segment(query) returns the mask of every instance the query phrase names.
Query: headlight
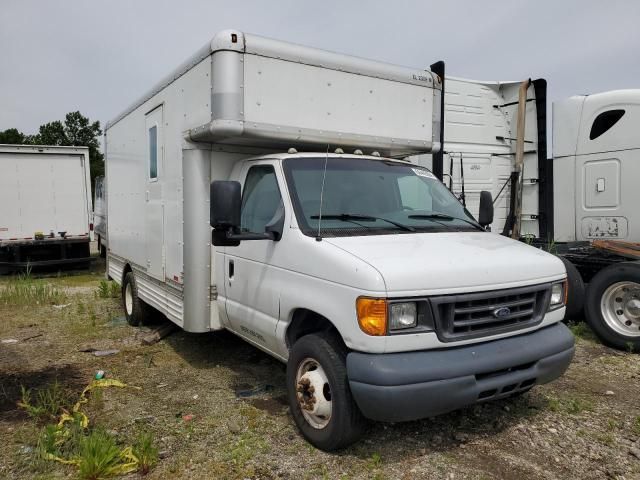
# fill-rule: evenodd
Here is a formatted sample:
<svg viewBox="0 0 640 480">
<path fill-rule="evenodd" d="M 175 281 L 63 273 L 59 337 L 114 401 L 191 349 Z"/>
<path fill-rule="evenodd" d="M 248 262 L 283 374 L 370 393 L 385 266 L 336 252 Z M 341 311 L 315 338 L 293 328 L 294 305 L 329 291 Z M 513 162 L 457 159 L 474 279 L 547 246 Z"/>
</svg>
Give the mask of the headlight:
<svg viewBox="0 0 640 480">
<path fill-rule="evenodd" d="M 549 310 L 558 308 L 565 305 L 567 295 L 566 294 L 566 281 L 554 283 L 551 288 L 551 294 Z"/>
<path fill-rule="evenodd" d="M 399 330 L 409 328 L 416 327 L 417 323 L 417 308 L 415 302 L 407 302 L 403 303 L 395 303 L 391 304 L 390 309 L 389 330 Z"/>
</svg>

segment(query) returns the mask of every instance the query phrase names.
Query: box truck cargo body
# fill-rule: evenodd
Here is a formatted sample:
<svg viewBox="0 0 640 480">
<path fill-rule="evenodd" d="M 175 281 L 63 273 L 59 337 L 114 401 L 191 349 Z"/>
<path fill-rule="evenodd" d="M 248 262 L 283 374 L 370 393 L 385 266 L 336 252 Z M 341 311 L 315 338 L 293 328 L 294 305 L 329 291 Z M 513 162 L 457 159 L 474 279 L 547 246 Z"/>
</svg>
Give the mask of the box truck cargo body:
<svg viewBox="0 0 640 480">
<path fill-rule="evenodd" d="M 88 147 L 79 147 L 0 145 L 0 244 L 0 268 L 6 272 L 27 267 L 36 267 L 58 265 L 86 265 L 89 260 L 89 245 L 92 228 L 91 221 L 91 192 L 89 181 L 89 166 Z"/>
<path fill-rule="evenodd" d="M 489 192 L 479 194 L 479 223 L 431 172 L 403 158 L 440 150 L 442 79 L 432 71 L 411 69 L 314 49 L 229 30 L 219 33 L 205 47 L 107 125 L 105 132 L 108 223 L 108 275 L 122 285 L 123 306 L 130 325 L 141 324 L 150 308 L 158 309 L 186 331 L 203 332 L 227 329 L 287 364 L 287 392 L 292 414 L 303 435 L 317 447 L 332 451 L 355 441 L 363 431 L 363 420 L 404 421 L 439 414 L 470 404 L 506 397 L 555 379 L 565 371 L 573 355 L 573 337 L 563 324 L 566 270 L 557 258 L 521 243 L 485 232 L 493 211 Z"/>
</svg>

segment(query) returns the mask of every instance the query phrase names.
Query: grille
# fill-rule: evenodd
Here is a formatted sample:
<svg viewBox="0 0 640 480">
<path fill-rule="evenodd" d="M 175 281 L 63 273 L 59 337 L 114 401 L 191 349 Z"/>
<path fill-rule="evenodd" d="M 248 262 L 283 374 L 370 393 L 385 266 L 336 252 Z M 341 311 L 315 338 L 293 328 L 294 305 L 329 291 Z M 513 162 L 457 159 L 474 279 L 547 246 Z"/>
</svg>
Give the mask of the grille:
<svg viewBox="0 0 640 480">
<path fill-rule="evenodd" d="M 477 293 L 434 297 L 430 298 L 435 317 L 436 331 L 441 341 L 449 342 L 498 334 L 529 327 L 540 323 L 548 307 L 551 293 L 551 284 L 546 284 L 528 287 Z"/>
</svg>

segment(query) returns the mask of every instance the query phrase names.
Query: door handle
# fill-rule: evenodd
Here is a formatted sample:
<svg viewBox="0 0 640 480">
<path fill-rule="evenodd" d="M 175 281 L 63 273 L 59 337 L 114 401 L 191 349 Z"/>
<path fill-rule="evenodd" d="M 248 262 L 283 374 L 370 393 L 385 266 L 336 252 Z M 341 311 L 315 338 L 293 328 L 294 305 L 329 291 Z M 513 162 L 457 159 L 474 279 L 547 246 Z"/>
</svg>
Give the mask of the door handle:
<svg viewBox="0 0 640 480">
<path fill-rule="evenodd" d="M 229 284 L 233 279 L 235 271 L 234 262 L 233 260 L 229 260 L 228 275 Z"/>
</svg>

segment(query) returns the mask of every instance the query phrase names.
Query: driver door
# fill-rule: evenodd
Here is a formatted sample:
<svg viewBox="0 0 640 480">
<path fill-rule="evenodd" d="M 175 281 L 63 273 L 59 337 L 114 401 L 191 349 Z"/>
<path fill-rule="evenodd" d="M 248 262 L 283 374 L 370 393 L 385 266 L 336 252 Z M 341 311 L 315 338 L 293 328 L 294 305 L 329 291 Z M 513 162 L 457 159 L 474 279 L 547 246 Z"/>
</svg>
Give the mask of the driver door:
<svg viewBox="0 0 640 480">
<path fill-rule="evenodd" d="M 231 329 L 247 340 L 269 351 L 276 351 L 275 332 L 279 316 L 279 307 L 280 291 L 277 271 L 270 262 L 281 245 L 281 241 L 265 240 L 243 240 L 239 246 L 226 248 L 225 262 L 226 310 Z M 276 217 L 283 214 L 283 204 L 279 182 L 274 163 L 250 163 L 241 173 L 242 195 L 241 228 L 244 233 L 265 233 L 265 227 Z"/>
</svg>

